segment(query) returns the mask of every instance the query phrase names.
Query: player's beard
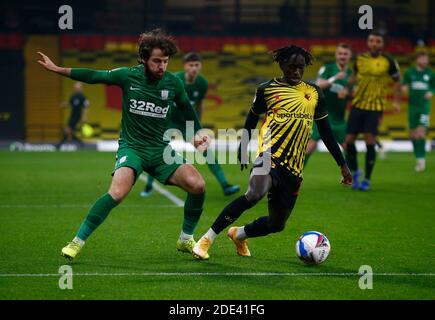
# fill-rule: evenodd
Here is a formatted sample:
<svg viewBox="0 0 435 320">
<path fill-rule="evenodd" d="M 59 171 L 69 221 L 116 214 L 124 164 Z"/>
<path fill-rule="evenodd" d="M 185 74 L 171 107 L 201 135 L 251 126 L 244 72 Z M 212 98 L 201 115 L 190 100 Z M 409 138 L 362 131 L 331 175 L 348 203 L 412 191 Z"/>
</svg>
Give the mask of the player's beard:
<svg viewBox="0 0 435 320">
<path fill-rule="evenodd" d="M 164 71 L 163 74 L 161 76 L 154 72 L 149 68 L 147 64 L 144 64 L 145 68 L 145 73 L 146 77 L 153 81 L 158 81 L 162 79 L 164 74 Z"/>
</svg>

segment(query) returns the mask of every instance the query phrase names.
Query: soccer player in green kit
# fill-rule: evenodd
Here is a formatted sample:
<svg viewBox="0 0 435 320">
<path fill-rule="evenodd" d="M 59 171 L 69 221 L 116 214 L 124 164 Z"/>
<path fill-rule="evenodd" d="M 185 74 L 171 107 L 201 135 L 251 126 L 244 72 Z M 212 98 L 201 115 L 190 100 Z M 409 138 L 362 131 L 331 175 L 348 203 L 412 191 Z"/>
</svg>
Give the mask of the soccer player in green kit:
<svg viewBox="0 0 435 320">
<path fill-rule="evenodd" d="M 348 92 L 345 88 L 346 85 L 352 72 L 351 68 L 349 68 L 349 64 L 352 54 L 350 47 L 347 44 L 341 43 L 337 46 L 335 55 L 336 61 L 331 63 L 328 63 L 321 67 L 319 71 L 319 77 L 316 84 L 323 90 L 328 108 L 329 120 L 336 141 L 343 146 L 346 134 L 345 109 L 349 97 Z M 321 139 L 316 125 L 314 122 L 313 127 L 313 131 L 307 146 L 305 164 L 306 164 L 310 156 L 316 150 L 318 141 Z"/>
<path fill-rule="evenodd" d="M 189 52 L 184 57 L 184 71 L 177 72 L 175 74 L 184 84 L 185 89 L 192 105 L 197 113 L 199 119 L 201 119 L 204 107 L 203 102 L 208 90 L 208 82 L 205 77 L 200 74 L 202 66 L 200 55 L 194 52 Z M 218 181 L 223 190 L 224 194 L 228 196 L 240 191 L 240 185 L 233 185 L 229 184 L 221 167 L 218 163 L 218 159 L 211 154 L 209 154 L 210 158 L 215 160 L 213 163 L 207 162 L 208 167 Z M 186 120 L 187 120 L 184 109 L 174 108 L 170 116 L 171 122 L 170 127 L 178 130 L 183 134 L 183 138 L 187 141 L 186 136 Z M 146 197 L 150 195 L 153 188 L 153 184 L 154 178 L 149 175 L 144 190 L 139 194 L 143 197 Z M 211 149 L 203 154 L 207 158 L 207 153 L 211 153 Z"/>
<path fill-rule="evenodd" d="M 409 91 L 408 118 L 410 131 L 410 135 L 413 145 L 414 153 L 417 161 L 415 169 L 418 173 L 425 170 L 425 147 L 427 130 L 429 124 L 431 101 L 435 87 L 435 75 L 429 66 L 429 55 L 425 52 L 421 52 L 417 54 L 415 67 L 414 65 L 405 71 L 403 82 L 403 89 Z"/>
<path fill-rule="evenodd" d="M 189 119 L 194 120 L 195 132 L 202 128 L 185 92 L 182 82 L 171 73 L 166 71 L 169 60 L 178 50 L 171 37 L 158 29 L 142 34 L 139 39 L 139 65 L 101 71 L 82 68 L 67 68 L 56 66 L 44 53 L 39 53 L 41 58 L 38 62 L 47 70 L 87 83 L 100 83 L 119 86 L 123 89 L 122 123 L 116 164 L 112 174 L 113 178 L 109 190 L 93 204 L 73 240 L 61 250 L 61 254 L 72 261 L 81 250 L 86 240 L 106 218 L 111 210 L 117 206 L 129 193 L 140 174 L 144 171 L 158 179 L 161 183 L 178 186 L 188 193 L 184 208 L 184 218 L 181 235 L 176 244 L 178 250 L 190 253 L 194 245 L 193 233 L 202 212 L 205 194 L 205 183 L 198 171 L 178 154 L 173 155 L 173 151 L 164 138 L 169 122 L 166 116 L 175 103 L 177 108 L 185 109 Z M 195 140 L 195 147 L 205 147 L 209 137 L 205 136 Z M 173 159 L 172 163 L 165 159 Z"/>
</svg>

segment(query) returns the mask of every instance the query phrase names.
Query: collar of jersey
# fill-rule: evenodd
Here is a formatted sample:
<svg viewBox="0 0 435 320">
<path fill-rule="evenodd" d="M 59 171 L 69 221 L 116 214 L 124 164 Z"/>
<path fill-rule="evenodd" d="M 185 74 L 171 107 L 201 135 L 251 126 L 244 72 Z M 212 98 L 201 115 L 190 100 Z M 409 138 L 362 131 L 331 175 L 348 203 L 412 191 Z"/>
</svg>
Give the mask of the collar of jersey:
<svg viewBox="0 0 435 320">
<path fill-rule="evenodd" d="M 274 81 L 279 84 L 282 85 L 284 85 L 288 87 L 295 88 L 296 88 L 302 85 L 303 83 L 302 79 L 299 84 L 295 85 L 290 85 L 290 84 L 279 81 L 277 78 L 274 78 Z"/>
</svg>

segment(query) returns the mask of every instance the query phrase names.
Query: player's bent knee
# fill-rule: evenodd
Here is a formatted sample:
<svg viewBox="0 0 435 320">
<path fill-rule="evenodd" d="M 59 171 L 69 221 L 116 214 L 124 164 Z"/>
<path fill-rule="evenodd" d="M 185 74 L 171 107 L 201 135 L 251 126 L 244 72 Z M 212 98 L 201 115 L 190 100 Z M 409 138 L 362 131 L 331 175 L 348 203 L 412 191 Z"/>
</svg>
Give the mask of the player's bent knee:
<svg viewBox="0 0 435 320">
<path fill-rule="evenodd" d="M 122 202 L 128 194 L 128 191 L 126 191 L 120 188 L 111 188 L 108 193 L 111 195 L 114 200 L 118 203 Z"/>
<path fill-rule="evenodd" d="M 188 185 L 189 192 L 193 194 L 201 194 L 205 192 L 205 181 L 201 178 L 189 178 Z"/>
<path fill-rule="evenodd" d="M 261 200 L 263 196 L 264 195 L 259 192 L 257 192 L 252 190 L 248 190 L 248 191 L 245 195 L 246 198 L 250 204 L 255 204 Z"/>
</svg>

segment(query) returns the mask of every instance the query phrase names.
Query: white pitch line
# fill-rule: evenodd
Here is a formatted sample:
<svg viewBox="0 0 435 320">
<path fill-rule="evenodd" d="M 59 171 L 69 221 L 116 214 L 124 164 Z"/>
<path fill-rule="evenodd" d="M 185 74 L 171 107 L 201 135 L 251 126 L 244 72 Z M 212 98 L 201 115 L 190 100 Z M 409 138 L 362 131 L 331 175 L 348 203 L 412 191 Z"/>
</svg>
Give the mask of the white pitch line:
<svg viewBox="0 0 435 320">
<path fill-rule="evenodd" d="M 154 189 L 161 194 L 167 198 L 172 202 L 179 207 L 183 207 L 184 205 L 184 201 L 182 200 L 166 189 L 164 188 L 159 184 L 154 181 L 153 186 Z M 138 178 L 142 181 L 145 181 L 146 183 L 147 179 L 146 176 L 142 175 Z"/>
<path fill-rule="evenodd" d="M 85 205 L 75 204 L 54 204 L 50 205 L 48 204 L 44 205 L 40 204 L 22 204 L 24 205 L 16 204 L 1 204 L 0 208 L 88 208 L 92 205 L 90 204 Z M 154 204 L 132 205 L 124 205 L 123 203 L 122 207 L 125 208 L 133 208 L 154 207 L 173 207 L 171 208 L 180 207 L 177 205 Z"/>
<path fill-rule="evenodd" d="M 332 276 L 351 277 L 362 276 L 362 274 L 356 273 L 282 273 L 264 273 L 260 272 L 244 273 L 223 273 L 215 272 L 217 273 L 209 272 L 211 273 L 191 272 L 182 273 L 172 272 L 145 272 L 143 273 L 73 273 L 73 276 L 84 276 L 107 277 L 112 277 L 149 276 L 191 277 L 192 276 L 258 276 L 262 277 L 273 276 L 298 277 L 323 276 Z M 363 274 L 366 275 L 392 277 L 396 276 L 401 277 L 431 277 L 435 276 L 435 273 L 372 273 L 370 274 Z M 0 274 L 0 276 L 5 278 L 10 277 L 58 277 L 65 274 L 50 273 L 52 274 Z"/>
</svg>

